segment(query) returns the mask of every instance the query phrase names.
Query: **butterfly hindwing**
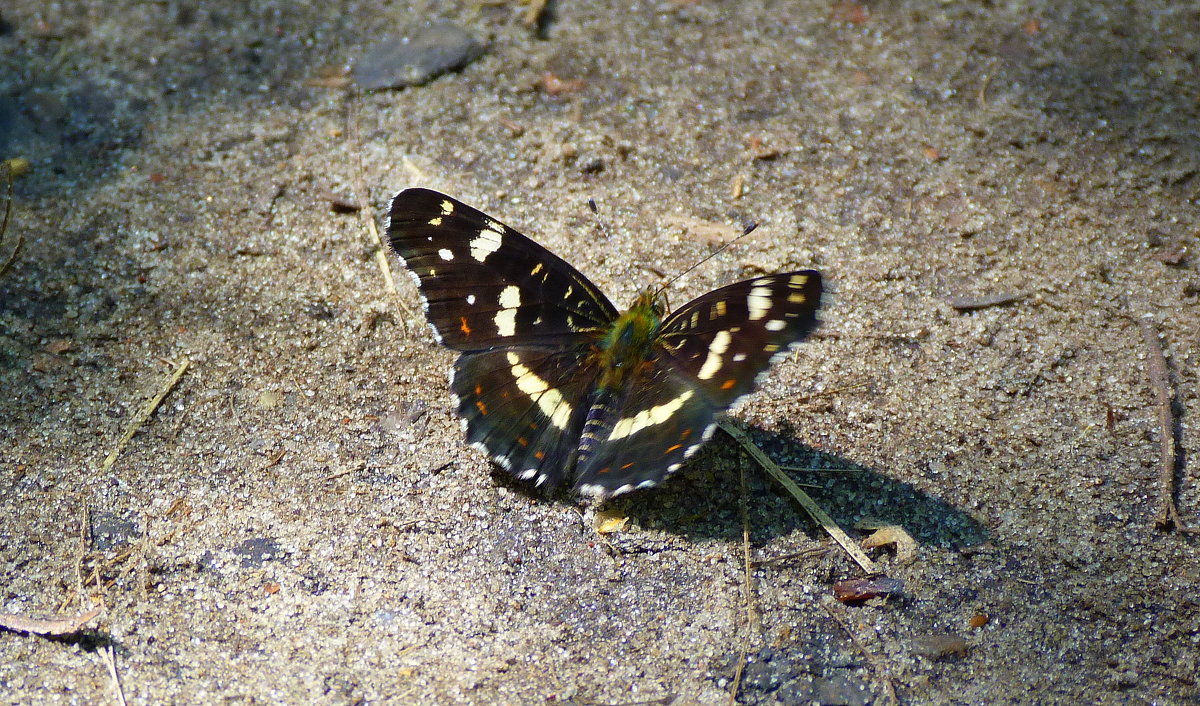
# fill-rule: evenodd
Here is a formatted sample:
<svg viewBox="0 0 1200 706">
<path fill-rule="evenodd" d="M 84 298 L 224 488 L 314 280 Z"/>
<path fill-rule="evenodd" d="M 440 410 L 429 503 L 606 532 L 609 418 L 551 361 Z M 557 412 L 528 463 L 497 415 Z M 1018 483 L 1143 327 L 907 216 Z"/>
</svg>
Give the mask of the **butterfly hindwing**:
<svg viewBox="0 0 1200 706">
<path fill-rule="evenodd" d="M 586 347 L 575 346 L 555 349 L 527 347 L 508 347 L 462 354 L 456 362 L 451 383 L 459 416 L 463 419 L 468 441 L 482 450 L 513 475 L 551 488 L 563 483 L 565 474 L 572 468 L 587 408 L 583 401 L 593 385 L 594 373 L 589 375 L 582 352 Z"/>
<path fill-rule="evenodd" d="M 442 343 L 456 350 L 480 350 L 499 345 L 556 344 L 560 335 L 606 326 L 617 314 L 613 306 L 591 282 L 560 258 L 528 238 L 474 208 L 435 191 L 417 188 L 403 190 L 393 199 L 387 232 L 390 244 L 418 280 L 429 321 Z"/>
<path fill-rule="evenodd" d="M 595 441 L 584 440 L 576 472 L 575 489 L 582 494 L 604 497 L 655 485 L 674 472 L 708 440 L 715 427 L 715 415 L 721 410 L 686 376 L 681 374 L 663 353 L 652 357 L 643 368 L 634 385 L 609 396 L 594 408 L 593 417 L 602 416 L 597 420 L 589 419 L 588 428 L 595 431 Z"/>
<path fill-rule="evenodd" d="M 772 362 L 806 337 L 816 326 L 822 288 L 821 275 L 814 271 L 799 271 L 759 277 L 731 284 L 698 297 L 675 311 L 663 322 L 659 342 L 675 365 L 695 381 L 712 404 L 723 410 L 751 391 L 758 377 Z"/>
</svg>

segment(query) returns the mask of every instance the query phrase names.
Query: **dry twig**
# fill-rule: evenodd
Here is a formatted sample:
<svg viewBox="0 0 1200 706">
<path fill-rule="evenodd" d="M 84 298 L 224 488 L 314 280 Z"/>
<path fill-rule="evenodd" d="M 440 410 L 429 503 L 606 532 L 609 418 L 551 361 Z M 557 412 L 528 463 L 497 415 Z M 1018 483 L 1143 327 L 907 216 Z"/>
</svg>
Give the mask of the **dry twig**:
<svg viewBox="0 0 1200 706">
<path fill-rule="evenodd" d="M 13 183 L 17 169 L 12 165 L 13 160 L 6 160 L 4 164 L 7 181 L 7 191 L 6 204 L 3 219 L 0 223 L 0 242 L 3 242 L 3 237 L 7 230 L 11 214 L 13 194 Z M 0 265 L 0 278 L 4 275 L 16 260 L 23 245 L 23 236 L 18 232 L 15 244 L 11 253 Z"/>
<path fill-rule="evenodd" d="M 0 628 L 21 632 L 32 633 L 47 636 L 59 636 L 77 633 L 85 624 L 101 614 L 102 608 L 96 607 L 84 613 L 74 616 L 45 619 L 30 618 L 22 615 L 6 613 L 0 613 Z"/>
<path fill-rule="evenodd" d="M 746 607 L 747 633 L 743 642 L 742 653 L 735 674 L 729 695 L 729 706 L 735 704 L 749 651 L 750 635 L 757 630 L 758 620 L 754 609 L 749 520 L 748 513 L 748 492 L 744 465 L 739 464 L 741 493 L 739 504 L 743 530 L 744 591 Z"/>
<path fill-rule="evenodd" d="M 143 406 L 132 419 L 125 432 L 115 447 L 101 465 L 101 473 L 109 470 L 115 462 L 120 453 L 140 428 L 149 418 L 178 382 L 186 371 L 190 364 L 190 360 L 185 358 L 172 375 L 161 387 L 158 393 Z"/>
<path fill-rule="evenodd" d="M 1021 292 L 1011 292 L 977 297 L 965 296 L 957 296 L 947 297 L 946 301 L 955 309 L 959 311 L 970 311 L 1013 303 L 1025 298 L 1029 294 Z"/>
<path fill-rule="evenodd" d="M 407 320 L 415 315 L 401 300 L 387 256 L 387 248 L 383 242 L 376 225 L 363 175 L 362 151 L 359 136 L 355 97 L 355 93 L 349 93 L 347 100 L 347 132 L 350 136 L 350 144 L 356 155 L 358 160 L 354 178 L 355 188 L 360 206 L 359 212 L 366 227 L 369 241 L 374 250 L 374 258 L 383 278 L 386 290 L 397 303 L 405 315 L 401 320 L 401 327 L 406 336 L 409 332 Z"/>
<path fill-rule="evenodd" d="M 1159 340 L 1159 334 L 1149 319 L 1144 317 L 1138 321 L 1148 350 L 1148 370 L 1149 382 L 1157 402 L 1160 431 L 1160 471 L 1159 475 L 1162 507 L 1155 523 L 1160 528 L 1173 527 L 1180 531 L 1188 531 L 1181 521 L 1175 501 L 1176 450 L 1175 439 L 1175 423 L 1172 408 L 1172 394 L 1167 364 Z"/>
<path fill-rule="evenodd" d="M 111 642 L 105 648 L 98 651 L 104 660 L 108 669 L 117 703 L 121 706 L 127 706 L 127 702 L 117 674 L 115 662 L 115 650 Z"/>
<path fill-rule="evenodd" d="M 813 520 L 819 524 L 850 556 L 867 574 L 876 574 L 878 570 L 874 563 L 807 494 L 754 444 L 744 432 L 726 420 L 721 420 L 718 424 L 724 431 L 740 443 L 760 465 L 796 499 Z"/>
</svg>

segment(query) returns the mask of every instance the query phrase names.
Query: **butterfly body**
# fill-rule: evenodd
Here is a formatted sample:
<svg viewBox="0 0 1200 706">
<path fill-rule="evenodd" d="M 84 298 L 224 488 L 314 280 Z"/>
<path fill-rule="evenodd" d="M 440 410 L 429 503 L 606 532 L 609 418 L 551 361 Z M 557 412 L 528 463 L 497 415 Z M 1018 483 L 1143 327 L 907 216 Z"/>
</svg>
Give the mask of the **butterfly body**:
<svg viewBox="0 0 1200 706">
<path fill-rule="evenodd" d="M 388 233 L 390 244 L 416 279 L 437 340 L 459 352 L 450 384 L 469 441 L 514 475 L 550 487 L 570 483 L 577 492 L 601 498 L 656 484 L 683 464 L 711 436 L 718 415 L 752 390 L 758 375 L 815 327 L 821 291 L 821 275 L 812 271 L 790 272 L 743 281 L 710 292 L 669 313 L 653 288 L 641 292 L 627 311 L 619 313 L 590 280 L 540 245 L 480 212 L 436 191 L 408 188 L 393 199 Z"/>
</svg>

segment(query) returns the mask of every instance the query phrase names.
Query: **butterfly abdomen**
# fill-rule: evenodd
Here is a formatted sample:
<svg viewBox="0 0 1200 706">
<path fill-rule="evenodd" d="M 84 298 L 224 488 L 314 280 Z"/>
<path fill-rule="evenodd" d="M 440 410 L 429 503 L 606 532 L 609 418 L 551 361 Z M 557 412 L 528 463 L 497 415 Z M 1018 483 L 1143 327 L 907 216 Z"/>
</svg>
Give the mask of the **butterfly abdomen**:
<svg viewBox="0 0 1200 706">
<path fill-rule="evenodd" d="M 613 389 L 600 388 L 588 411 L 580 438 L 576 460 L 576 467 L 585 466 L 597 449 L 608 437 L 611 433 L 616 421 L 619 404 Z"/>
</svg>

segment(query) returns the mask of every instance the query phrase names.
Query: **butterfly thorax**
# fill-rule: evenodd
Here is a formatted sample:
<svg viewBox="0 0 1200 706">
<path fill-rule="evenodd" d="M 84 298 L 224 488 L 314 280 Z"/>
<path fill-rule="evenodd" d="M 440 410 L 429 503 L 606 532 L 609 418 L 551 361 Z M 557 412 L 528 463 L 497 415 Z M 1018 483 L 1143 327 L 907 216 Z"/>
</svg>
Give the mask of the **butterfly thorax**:
<svg viewBox="0 0 1200 706">
<path fill-rule="evenodd" d="M 599 343 L 596 360 L 601 371 L 599 382 L 601 389 L 619 388 L 637 375 L 641 366 L 649 360 L 654 342 L 658 334 L 664 313 L 664 307 L 652 288 L 647 288 L 637 297 L 632 306 L 615 319 Z"/>
</svg>

